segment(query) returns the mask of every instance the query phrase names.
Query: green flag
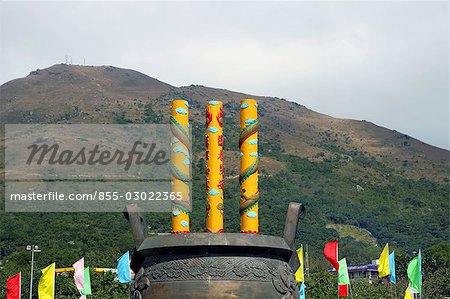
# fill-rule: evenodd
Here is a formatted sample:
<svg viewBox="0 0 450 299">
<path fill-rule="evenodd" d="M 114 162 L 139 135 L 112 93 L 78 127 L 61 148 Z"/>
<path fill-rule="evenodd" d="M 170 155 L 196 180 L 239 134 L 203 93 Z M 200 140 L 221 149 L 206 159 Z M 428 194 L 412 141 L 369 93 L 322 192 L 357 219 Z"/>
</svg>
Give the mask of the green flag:
<svg viewBox="0 0 450 299">
<path fill-rule="evenodd" d="M 339 263 L 339 267 L 338 274 L 339 275 L 338 279 L 338 283 L 340 284 L 344 284 L 349 285 L 350 283 L 347 267 L 346 258 L 342 258 L 338 263 Z"/>
<path fill-rule="evenodd" d="M 81 292 L 82 295 L 92 295 L 91 290 L 91 285 L 90 278 L 89 267 L 85 267 L 84 270 L 84 288 Z"/>
<path fill-rule="evenodd" d="M 407 272 L 408 277 L 410 284 L 410 288 L 419 293 L 421 292 L 421 281 L 420 264 L 420 260 L 418 256 L 417 256 L 408 263 Z"/>
</svg>

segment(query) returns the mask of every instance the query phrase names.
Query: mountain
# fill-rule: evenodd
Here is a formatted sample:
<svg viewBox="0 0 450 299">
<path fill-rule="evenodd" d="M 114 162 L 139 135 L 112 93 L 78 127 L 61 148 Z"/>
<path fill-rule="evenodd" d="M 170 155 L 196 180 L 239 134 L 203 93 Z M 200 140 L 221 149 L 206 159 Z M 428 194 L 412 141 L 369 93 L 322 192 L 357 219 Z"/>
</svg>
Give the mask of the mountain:
<svg viewBox="0 0 450 299">
<path fill-rule="evenodd" d="M 239 100 L 245 98 L 259 99 L 261 172 L 260 183 L 261 232 L 280 236 L 284 223 L 284 215 L 289 201 L 303 202 L 307 209 L 307 216 L 299 226 L 297 243 L 310 244 L 313 264 L 327 267 L 320 253 L 324 242 L 341 237 L 341 252 L 350 262 L 368 262 L 379 254 L 381 245 L 388 241 L 396 249 L 407 254 L 418 248 L 425 248 L 448 241 L 449 221 L 449 151 L 429 145 L 393 129 L 383 128 L 370 122 L 334 118 L 311 110 L 302 105 L 279 98 L 258 96 L 198 85 L 175 87 L 136 71 L 107 66 L 82 66 L 59 64 L 45 69 L 33 71 L 26 77 L 10 81 L 0 86 L 1 124 L 12 123 L 169 123 L 170 100 L 180 97 L 189 101 L 194 147 L 193 171 L 194 175 L 192 225 L 194 231 L 204 231 L 204 161 L 205 103 L 211 99 L 221 99 L 224 105 L 225 189 L 225 231 L 238 231 L 238 172 Z M 34 241 L 50 254 L 41 263 L 56 259 L 65 265 L 83 255 L 96 261 L 97 266 L 113 266 L 119 253 L 132 247 L 132 238 L 128 225 L 121 215 L 96 213 L 86 214 L 16 214 L 6 213 L 0 218 L 0 227 L 5 233 L 0 234 L 1 261 L 9 260 L 3 270 L 7 274 L 18 268 L 26 268 L 21 247 Z M 167 232 L 170 228 L 169 215 L 152 213 L 147 218 L 151 232 Z"/>
<path fill-rule="evenodd" d="M 330 159 L 351 160 L 355 155 L 362 154 L 391 167 L 392 171 L 408 178 L 417 179 L 424 178 L 441 182 L 448 177 L 449 151 L 426 144 L 412 137 L 392 129 L 387 129 L 369 122 L 335 118 L 315 112 L 299 104 L 278 98 L 256 96 L 220 89 L 210 88 L 198 85 L 175 87 L 135 71 L 108 66 L 81 66 L 60 64 L 41 70 L 32 71 L 27 77 L 10 81 L 0 86 L 1 123 L 113 123 L 121 120 L 127 122 L 146 122 L 149 103 L 155 115 L 162 116 L 161 121 L 168 123 L 171 98 L 184 98 L 189 100 L 192 106 L 191 117 L 194 122 L 202 123 L 204 119 L 204 110 L 205 102 L 210 99 L 221 99 L 224 103 L 226 118 L 236 121 L 239 113 L 238 100 L 245 98 L 257 98 L 261 103 L 260 109 L 261 137 L 263 142 L 271 143 L 273 147 L 280 147 L 284 153 L 319 161 Z"/>
<path fill-rule="evenodd" d="M 170 90 L 171 86 L 136 71 L 116 68 L 111 66 L 99 67 L 90 67 L 59 64 L 46 69 L 33 71 L 25 78 L 10 81 L 0 86 L 0 102 L 2 106 L 1 119 L 2 123 L 56 122 L 75 117 L 92 120 L 98 122 L 110 120 L 110 114 L 117 111 L 121 105 L 131 102 L 137 98 L 146 100 L 150 97 L 156 97 Z M 89 113 L 94 117 L 87 117 Z"/>
</svg>

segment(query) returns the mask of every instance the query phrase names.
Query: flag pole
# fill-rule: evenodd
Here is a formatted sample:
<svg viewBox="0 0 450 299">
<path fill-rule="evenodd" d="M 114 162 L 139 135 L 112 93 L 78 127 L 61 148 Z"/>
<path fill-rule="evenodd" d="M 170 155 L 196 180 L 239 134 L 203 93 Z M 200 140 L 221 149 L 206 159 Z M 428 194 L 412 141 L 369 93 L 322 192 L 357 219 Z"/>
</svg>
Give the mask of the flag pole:
<svg viewBox="0 0 450 299">
<path fill-rule="evenodd" d="M 337 286 L 337 291 L 338 289 L 337 296 L 338 294 L 337 298 L 339 299 L 340 298 L 339 294 L 340 296 L 339 291 L 339 274 L 338 269 L 335 269 L 336 271 L 338 281 Z M 338 255 L 337 256 L 338 258 Z"/>
<path fill-rule="evenodd" d="M 306 246 L 306 251 L 305 255 L 306 261 L 306 274 L 309 279 L 310 268 L 309 263 L 309 247 L 307 243 Z"/>
<path fill-rule="evenodd" d="M 336 270 L 337 278 L 338 282 L 337 280 L 338 284 L 337 282 L 337 292 L 338 290 L 337 294 L 337 298 L 339 299 L 340 298 L 339 294 L 340 296 L 339 291 L 339 274 L 338 269 L 334 269 Z"/>
<path fill-rule="evenodd" d="M 52 263 L 54 264 L 53 269 L 54 267 L 53 278 L 54 276 L 53 281 L 53 293 L 55 297 L 56 293 L 56 262 Z"/>
<path fill-rule="evenodd" d="M 339 295 L 339 279 L 338 282 L 338 299 L 340 298 Z M 338 275 L 338 280 L 339 278 L 339 273 Z"/>
<path fill-rule="evenodd" d="M 420 265 L 419 263 L 420 275 L 420 294 L 419 292 L 420 299 L 422 299 L 423 288 L 422 287 L 422 277 L 423 273 L 422 272 L 422 260 L 421 249 L 419 249 Z"/>
<path fill-rule="evenodd" d="M 32 255 L 31 266 L 30 285 L 30 291 L 29 295 L 30 299 L 32 299 L 33 295 L 33 275 L 34 259 L 34 245 L 32 245 L 31 253 Z"/>
<path fill-rule="evenodd" d="M 304 258 L 305 256 L 304 251 L 303 244 L 301 244 L 302 258 L 303 264 L 301 265 L 302 269 L 302 273 L 303 281 L 305 281 L 305 267 L 304 262 L 305 258 Z"/>
<path fill-rule="evenodd" d="M 335 269 L 337 274 L 338 282 L 338 299 L 340 298 L 339 293 L 339 273 L 338 269 Z M 337 246 L 336 251 L 336 256 L 338 262 L 339 260 L 339 246 Z"/>
</svg>

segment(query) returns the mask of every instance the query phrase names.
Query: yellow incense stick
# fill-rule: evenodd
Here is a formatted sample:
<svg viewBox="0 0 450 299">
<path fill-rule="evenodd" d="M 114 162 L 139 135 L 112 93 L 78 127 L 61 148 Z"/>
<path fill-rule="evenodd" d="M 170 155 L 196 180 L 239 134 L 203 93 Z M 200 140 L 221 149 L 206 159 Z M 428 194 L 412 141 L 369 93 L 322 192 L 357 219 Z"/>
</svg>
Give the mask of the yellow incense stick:
<svg viewBox="0 0 450 299">
<path fill-rule="evenodd" d="M 223 149 L 222 113 L 222 102 L 214 100 L 207 102 L 206 111 L 206 187 L 207 196 L 206 203 L 206 231 L 214 233 L 223 232 Z"/>
<path fill-rule="evenodd" d="M 240 153 L 240 189 L 241 193 L 240 208 L 240 221 L 242 233 L 259 233 L 258 214 L 258 202 L 259 198 L 258 181 L 258 166 L 259 162 L 258 145 L 258 124 L 257 101 L 252 99 L 246 99 L 241 101 L 240 112 L 240 128 L 241 128 L 239 141 Z"/>
<path fill-rule="evenodd" d="M 191 204 L 190 199 L 191 160 L 191 143 L 189 133 L 189 125 L 188 114 L 189 106 L 187 101 L 183 100 L 173 100 L 170 120 L 171 130 L 171 185 L 171 199 L 175 198 L 181 198 L 181 200 L 176 199 L 172 201 L 172 233 L 190 233 L 190 208 Z"/>
</svg>

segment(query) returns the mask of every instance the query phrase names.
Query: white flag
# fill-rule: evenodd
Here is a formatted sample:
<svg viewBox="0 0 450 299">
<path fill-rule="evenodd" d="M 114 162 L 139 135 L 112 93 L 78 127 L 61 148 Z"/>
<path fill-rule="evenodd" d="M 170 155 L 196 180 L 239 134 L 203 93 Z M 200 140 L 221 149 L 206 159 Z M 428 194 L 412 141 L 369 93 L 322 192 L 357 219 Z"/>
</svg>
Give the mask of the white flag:
<svg viewBox="0 0 450 299">
<path fill-rule="evenodd" d="M 84 277 L 84 258 L 82 258 L 73 264 L 74 270 L 74 278 L 75 284 L 77 288 L 80 292 L 84 290 L 85 286 Z M 86 296 L 81 294 L 80 299 L 86 299 Z"/>
</svg>

